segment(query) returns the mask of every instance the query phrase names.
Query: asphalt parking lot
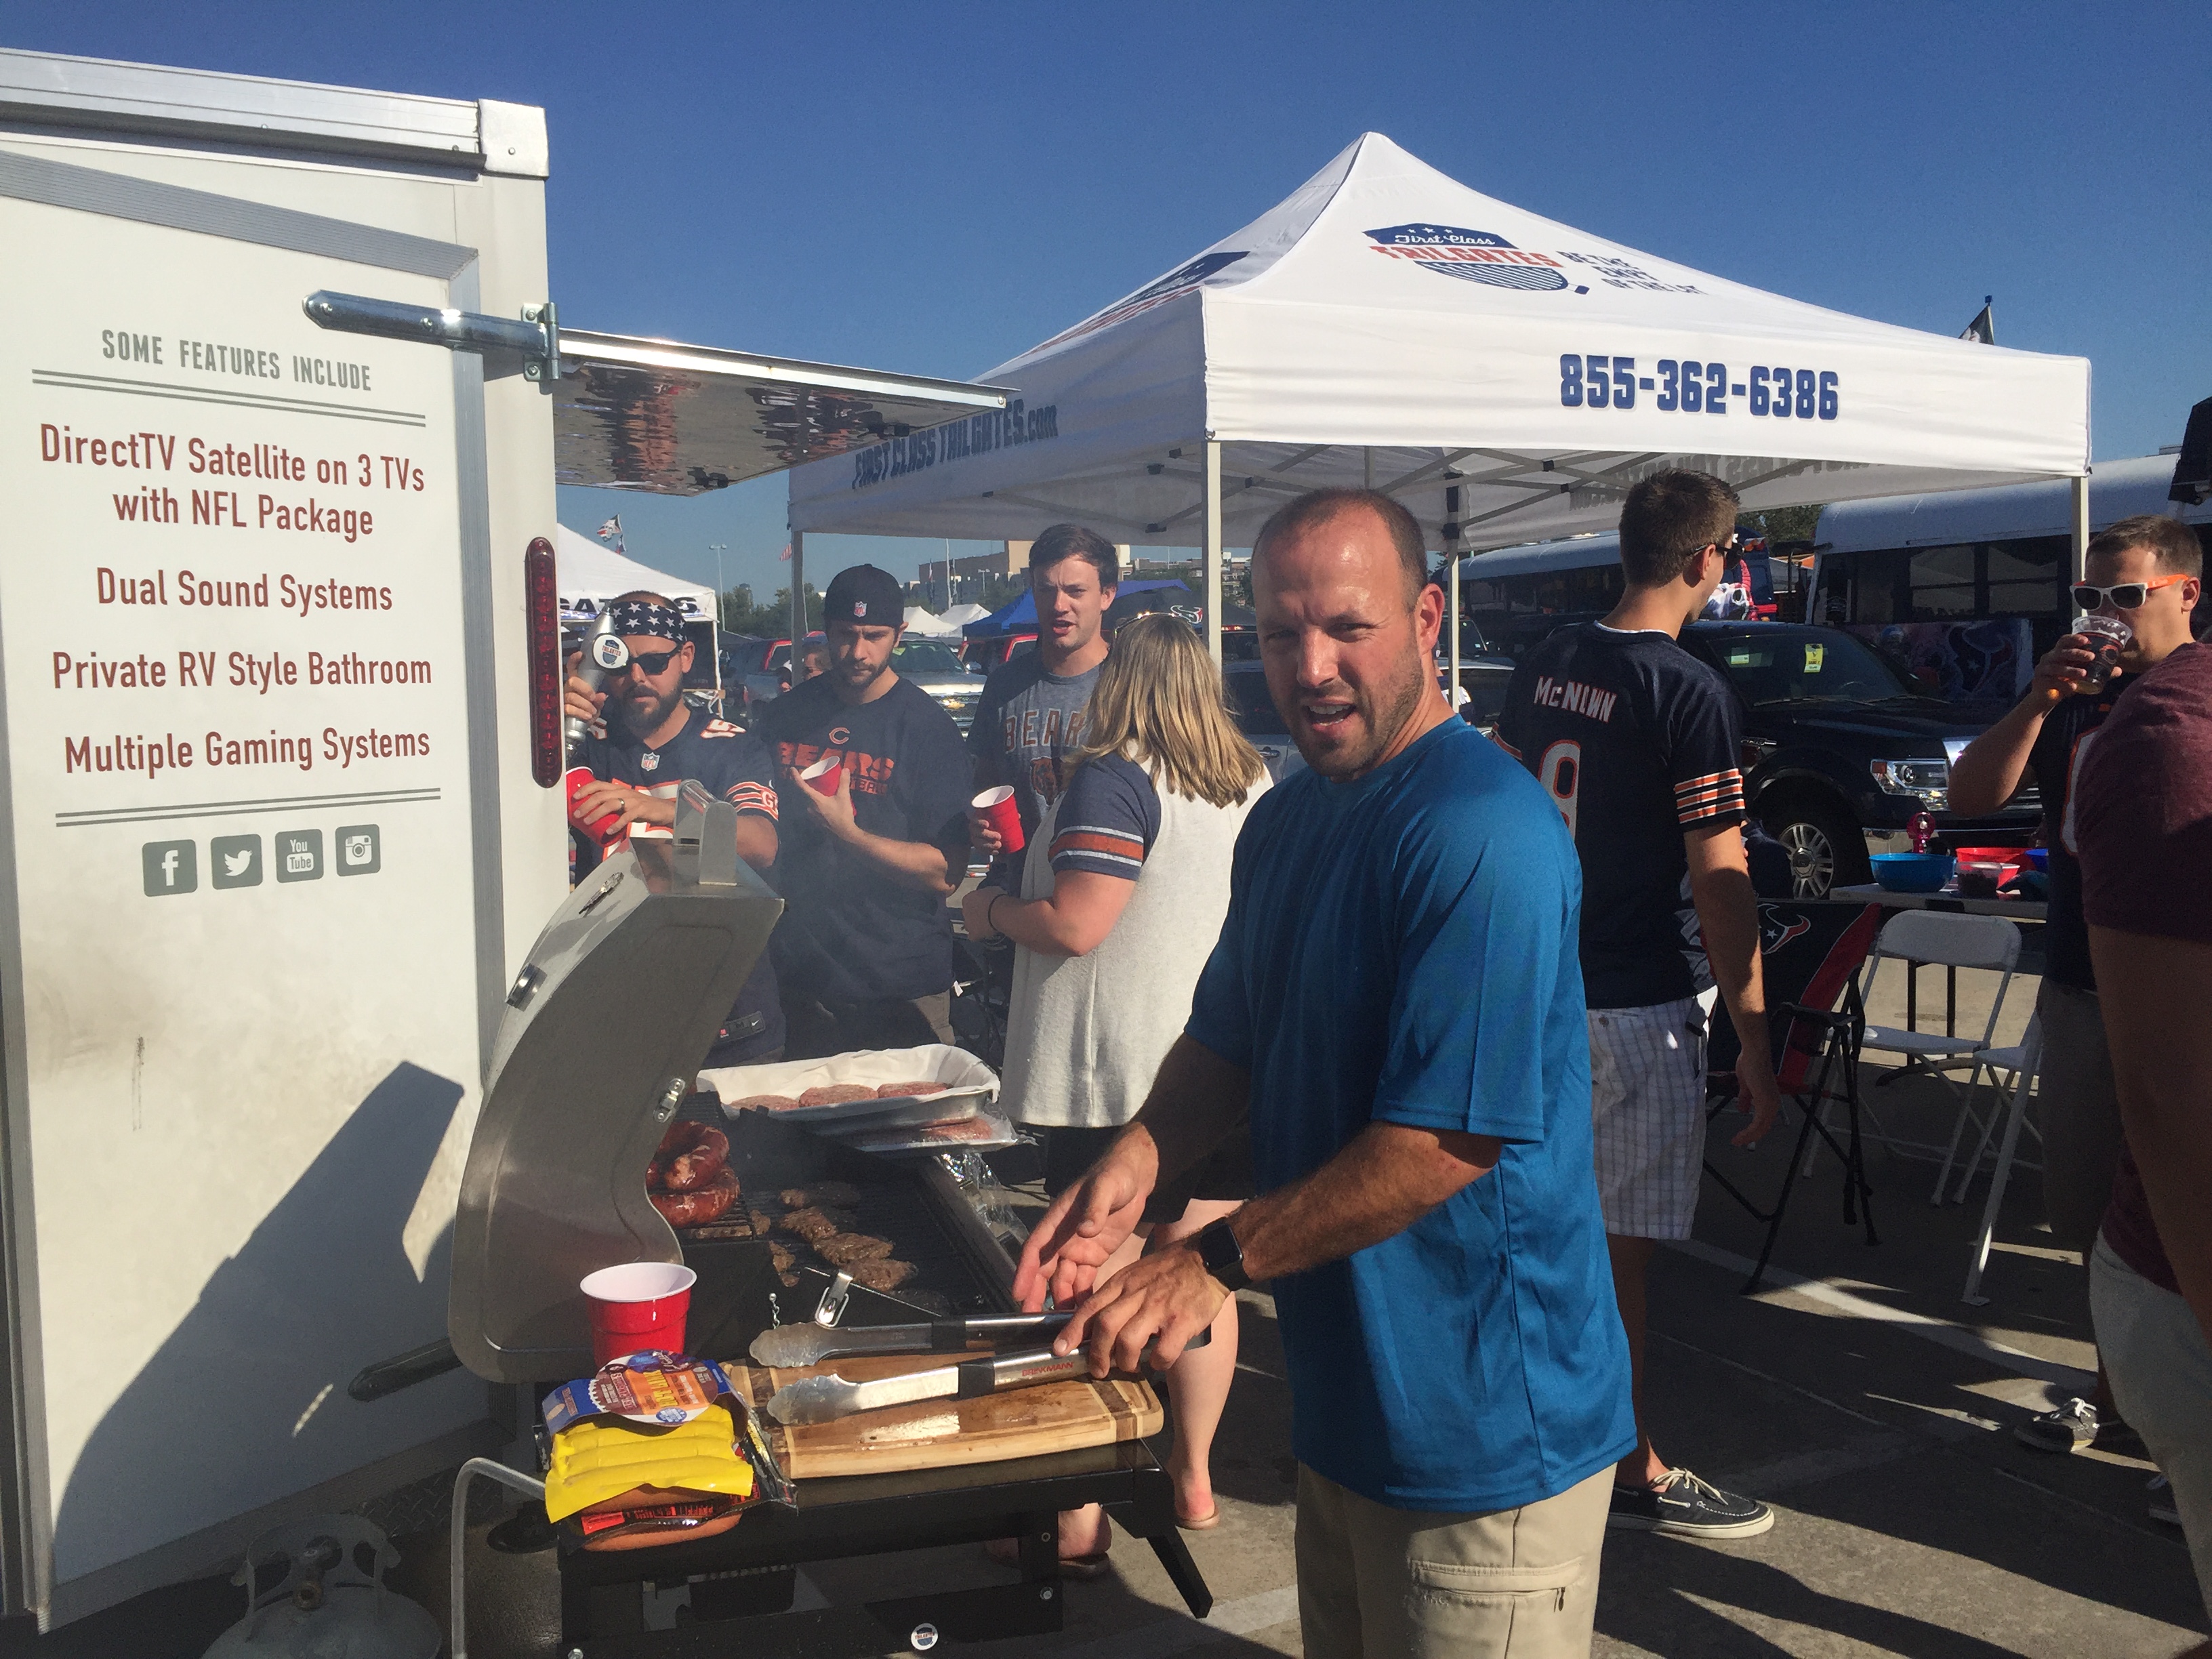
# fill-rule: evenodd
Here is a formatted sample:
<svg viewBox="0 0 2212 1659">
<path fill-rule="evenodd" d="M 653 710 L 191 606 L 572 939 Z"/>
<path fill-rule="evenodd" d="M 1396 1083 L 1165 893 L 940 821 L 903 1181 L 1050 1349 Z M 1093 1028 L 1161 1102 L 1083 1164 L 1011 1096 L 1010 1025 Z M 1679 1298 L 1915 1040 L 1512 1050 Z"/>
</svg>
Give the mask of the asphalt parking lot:
<svg viewBox="0 0 2212 1659">
<path fill-rule="evenodd" d="M 1987 1185 L 1978 1179 L 1963 1205 L 1929 1206 L 1932 1165 L 1875 1148 L 1870 1156 L 1878 1245 L 1843 1221 L 1838 1166 L 1824 1154 L 1798 1191 L 1765 1288 L 1741 1293 L 1762 1232 L 1709 1177 L 1693 1240 L 1661 1253 L 1653 1268 L 1650 1396 L 1661 1453 L 1718 1483 L 1765 1498 L 1779 1512 L 1771 1532 L 1742 1542 L 1695 1545 L 1628 1532 L 1607 1536 L 1598 1620 L 1597 1655 L 1814 1659 L 1887 1653 L 1918 1659 L 2166 1659 L 2203 1635 L 2206 1624 L 2179 1532 L 2148 1518 L 2148 1464 L 2090 1452 L 2061 1458 L 2017 1445 L 2011 1425 L 2087 1384 L 2093 1364 L 2081 1268 L 2046 1243 L 2036 1176 L 2025 1171 L 2010 1189 L 1978 1308 L 1960 1300 L 1968 1251 Z M 1188 1540 L 1217 1599 L 1209 1620 L 1192 1620 L 1146 1547 L 1121 1537 L 1107 1578 L 1066 1586 L 1063 1633 L 959 1649 L 976 1654 L 1140 1659 L 1179 1654 L 1298 1653 L 1288 1399 L 1271 1302 L 1244 1293 L 1239 1377 L 1212 1460 L 1223 1523 Z M 0 1654 L 193 1659 L 236 1613 L 239 1592 L 217 1579 L 165 1592 L 40 1640 L 22 1629 L 0 1634 Z M 471 1651 L 479 1659 L 539 1659 L 559 1653 L 551 1558 L 499 1556 L 483 1547 L 482 1525 L 471 1529 Z M 965 1546 L 809 1566 L 799 1581 L 799 1607 L 832 1607 L 1012 1577 Z M 1880 1127 L 1902 1139 L 1948 1134 L 1945 1100 L 1924 1080 L 1870 1086 Z M 445 1534 L 434 1528 L 404 1537 L 398 1587 L 445 1617 Z M 1763 1200 L 1784 1166 L 1780 1139 L 1752 1153 L 1728 1147 L 1725 1116 L 1711 1137 L 1714 1163 Z M 1989 986 L 1962 985 L 1960 1018 L 1979 1030 Z M 2024 1025 L 2034 986 L 2016 983 L 2001 1039 Z M 726 1652 L 769 1656 L 780 1651 L 732 1628 Z M 1902 1006 L 1877 999 L 1876 1018 L 1897 1018 Z"/>
</svg>

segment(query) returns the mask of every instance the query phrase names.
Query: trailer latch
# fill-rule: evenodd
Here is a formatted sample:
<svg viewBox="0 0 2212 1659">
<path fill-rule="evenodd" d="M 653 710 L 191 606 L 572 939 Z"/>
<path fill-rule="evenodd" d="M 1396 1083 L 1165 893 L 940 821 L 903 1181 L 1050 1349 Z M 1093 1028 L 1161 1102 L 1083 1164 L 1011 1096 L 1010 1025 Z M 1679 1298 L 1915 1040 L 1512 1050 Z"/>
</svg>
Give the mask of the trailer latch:
<svg viewBox="0 0 2212 1659">
<path fill-rule="evenodd" d="M 525 377 L 547 386 L 560 375 L 560 343 L 556 306 L 550 301 L 521 307 L 520 320 L 449 308 L 400 303 L 319 289 L 303 301 L 303 311 L 317 325 L 329 330 L 435 344 L 481 354 L 511 353 L 520 356 Z"/>
</svg>

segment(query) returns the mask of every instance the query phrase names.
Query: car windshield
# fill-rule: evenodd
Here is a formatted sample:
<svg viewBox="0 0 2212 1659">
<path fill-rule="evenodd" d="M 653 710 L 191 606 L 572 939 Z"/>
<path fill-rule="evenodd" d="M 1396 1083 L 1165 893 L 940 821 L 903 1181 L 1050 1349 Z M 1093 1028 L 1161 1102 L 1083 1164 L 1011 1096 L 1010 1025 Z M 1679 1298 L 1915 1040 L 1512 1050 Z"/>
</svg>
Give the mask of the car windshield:
<svg viewBox="0 0 2212 1659">
<path fill-rule="evenodd" d="M 1852 635 L 1832 630 L 1763 630 L 1727 633 L 1710 641 L 1716 657 L 1746 701 L 1753 707 L 1803 701 L 1884 701 L 1921 696 L 1903 672 Z"/>
<path fill-rule="evenodd" d="M 908 638 L 894 648 L 890 664 L 896 672 L 906 675 L 926 674 L 960 675 L 967 672 L 954 648 L 941 641 Z"/>
<path fill-rule="evenodd" d="M 1224 678 L 1242 730 L 1249 736 L 1284 735 L 1288 729 L 1274 705 L 1263 672 L 1255 666 L 1250 669 L 1232 668 Z"/>
</svg>

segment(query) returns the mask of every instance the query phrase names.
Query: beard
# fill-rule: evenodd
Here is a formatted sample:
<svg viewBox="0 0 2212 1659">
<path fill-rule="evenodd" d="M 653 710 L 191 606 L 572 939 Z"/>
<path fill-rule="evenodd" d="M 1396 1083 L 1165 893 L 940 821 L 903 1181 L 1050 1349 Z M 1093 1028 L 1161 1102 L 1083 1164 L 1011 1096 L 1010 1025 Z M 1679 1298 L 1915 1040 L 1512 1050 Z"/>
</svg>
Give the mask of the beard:
<svg viewBox="0 0 2212 1659">
<path fill-rule="evenodd" d="M 623 691 L 617 698 L 621 723 L 632 735 L 641 739 L 649 736 L 665 721 L 681 697 L 680 687 L 662 694 L 647 684 Z"/>
<path fill-rule="evenodd" d="M 1423 660 L 1417 658 L 1408 664 L 1405 672 L 1363 692 L 1341 683 L 1320 694 L 1299 693 L 1289 722 L 1293 738 L 1309 767 L 1326 778 L 1341 781 L 1357 777 L 1373 769 L 1417 709 L 1423 693 Z M 1346 717 L 1328 726 L 1317 726 L 1310 720 L 1304 705 L 1310 701 L 1349 703 L 1352 709 Z"/>
</svg>

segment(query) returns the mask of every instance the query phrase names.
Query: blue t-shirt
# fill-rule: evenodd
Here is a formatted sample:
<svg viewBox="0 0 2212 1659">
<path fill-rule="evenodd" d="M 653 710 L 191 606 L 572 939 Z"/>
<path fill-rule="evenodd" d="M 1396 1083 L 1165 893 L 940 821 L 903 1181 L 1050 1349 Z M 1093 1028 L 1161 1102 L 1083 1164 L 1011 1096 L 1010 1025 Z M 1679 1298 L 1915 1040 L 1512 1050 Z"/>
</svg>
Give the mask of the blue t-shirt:
<svg viewBox="0 0 2212 1659">
<path fill-rule="evenodd" d="M 1285 1187 L 1323 1165 L 1373 1121 L 1495 1136 L 1505 1142 L 1498 1165 L 1392 1238 L 1273 1285 L 1292 1389 L 1294 1455 L 1317 1473 L 1374 1500 L 1407 1510 L 1489 1512 L 1553 1497 L 1628 1454 L 1635 1443 L 1627 1351 L 1616 1310 L 1595 1182 L 1584 1001 L 1577 951 L 1580 870 L 1560 817 L 1536 781 L 1471 726 L 1443 724 L 1389 763 L 1350 784 L 1304 771 L 1260 799 L 1238 837 L 1224 933 L 1196 989 L 1188 1035 L 1250 1076 L 1250 1128 L 1259 1190 Z"/>
</svg>

